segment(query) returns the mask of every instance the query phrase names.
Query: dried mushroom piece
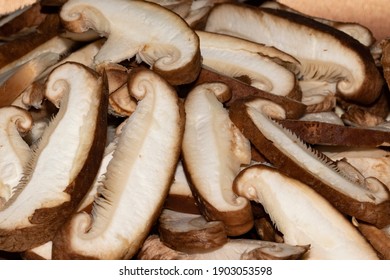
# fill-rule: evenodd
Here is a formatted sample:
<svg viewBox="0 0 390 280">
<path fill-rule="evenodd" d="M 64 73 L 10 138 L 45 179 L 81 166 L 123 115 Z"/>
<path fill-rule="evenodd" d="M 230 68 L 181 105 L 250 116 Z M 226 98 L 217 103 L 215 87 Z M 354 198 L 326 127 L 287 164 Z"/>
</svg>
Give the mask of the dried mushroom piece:
<svg viewBox="0 0 390 280">
<path fill-rule="evenodd" d="M 16 187 L 23 176 L 27 162 L 30 160 L 31 152 L 30 148 L 27 143 L 23 140 L 22 136 L 32 128 L 33 124 L 33 120 L 31 114 L 26 110 L 12 106 L 0 108 L 0 159 L 0 210 L 4 205 L 13 195 L 17 191 Z"/>
<path fill-rule="evenodd" d="M 193 30 L 189 27 L 185 21 L 176 14 L 156 4 L 144 1 L 135 1 L 117 0 L 108 2 L 101 0 L 71 0 L 64 4 L 60 13 L 64 26 L 69 30 L 75 32 L 84 32 L 91 28 L 108 39 L 95 57 L 95 63 L 99 65 L 112 62 L 117 63 L 136 56 L 138 60 L 149 64 L 153 70 L 172 84 L 183 84 L 191 82 L 196 78 L 201 66 L 201 59 L 199 47 L 199 39 Z"/>
<path fill-rule="evenodd" d="M 234 185 L 234 189 L 238 194 L 262 204 L 272 220 L 283 235 L 284 242 L 294 245 L 305 245 L 310 244 L 310 249 L 305 256 L 306 259 L 377 259 L 377 255 L 373 249 L 352 225 L 343 215 L 330 205 L 330 203 L 308 186 L 283 174 L 276 169 L 266 165 L 254 165 L 243 170 L 236 178 Z"/>
<path fill-rule="evenodd" d="M 232 3 L 225 3 L 214 6 L 209 15 L 205 30 L 212 32 L 222 33 L 273 46 L 293 56 L 301 62 L 299 78 L 305 80 L 321 80 L 333 86 L 332 92 L 341 94 L 345 99 L 367 105 L 377 99 L 382 88 L 383 80 L 368 49 L 350 36 L 334 28 L 304 16 L 286 11 L 267 8 L 258 8 Z M 227 24 L 232 21 L 236 24 Z M 229 18 L 228 23 L 225 18 Z"/>
<path fill-rule="evenodd" d="M 276 167 L 288 175 L 301 181 L 310 186 L 323 196 L 336 208 L 343 213 L 375 225 L 381 228 L 390 224 L 390 197 L 389 190 L 382 184 L 377 184 L 375 188 L 369 189 L 364 185 L 354 182 L 347 178 L 346 174 L 337 169 L 335 163 L 317 150 L 310 147 L 289 130 L 285 129 L 279 124 L 271 119 L 285 119 L 285 113 L 283 108 L 269 101 L 258 98 L 248 102 L 238 101 L 230 107 L 230 118 L 240 130 L 263 155 Z"/>
<path fill-rule="evenodd" d="M 107 102 L 103 84 L 103 79 L 94 72 L 80 64 L 66 63 L 55 69 L 48 78 L 46 89 L 46 97 L 60 109 L 49 125 L 34 151 L 23 178 L 17 186 L 17 191 L 0 212 L 0 250 L 11 251 L 24 251 L 40 245 L 52 239 L 58 229 L 75 209 L 88 190 L 94 179 L 99 167 L 105 144 Z"/>
<path fill-rule="evenodd" d="M 171 248 L 176 250 L 188 253 L 205 251 L 217 248 L 223 246 L 228 240 L 223 222 L 219 221 L 207 221 L 201 214 L 192 214 L 169 210 L 170 209 L 164 209 L 159 218 L 159 223 L 158 230 L 160 235 L 160 239 Z"/>
<path fill-rule="evenodd" d="M 93 204 L 91 215 L 84 212 L 76 213 L 59 232 L 53 241 L 53 259 L 127 259 L 132 258 L 148 235 L 161 210 L 174 174 L 175 169 L 180 153 L 184 122 L 182 109 L 175 90 L 163 79 L 151 70 L 141 69 L 131 73 L 129 80 L 129 92 L 139 100 L 136 111 L 128 118 L 121 131 L 113 156 L 108 165 L 104 181 Z"/>
<path fill-rule="evenodd" d="M 301 259 L 304 254 L 309 250 L 309 246 L 296 246 L 283 243 L 278 243 L 266 241 L 250 239 L 231 239 L 221 247 L 206 252 L 190 253 L 186 253 L 171 249 L 163 243 L 157 235 L 150 235 L 144 243 L 137 256 L 138 259 L 145 260 L 242 260 L 290 260 Z"/>
<path fill-rule="evenodd" d="M 228 112 L 223 106 L 222 102 L 228 99 L 230 94 L 229 89 L 224 83 L 205 83 L 194 87 L 186 98 L 185 103 L 186 122 L 182 148 L 183 152 L 183 161 L 193 193 L 202 214 L 209 220 L 218 220 L 224 223 L 228 235 L 240 235 L 248 231 L 253 225 L 253 218 L 249 201 L 238 196 L 232 191 L 232 183 L 242 165 L 250 163 L 251 154 L 249 141 L 245 138 L 230 120 Z"/>
</svg>

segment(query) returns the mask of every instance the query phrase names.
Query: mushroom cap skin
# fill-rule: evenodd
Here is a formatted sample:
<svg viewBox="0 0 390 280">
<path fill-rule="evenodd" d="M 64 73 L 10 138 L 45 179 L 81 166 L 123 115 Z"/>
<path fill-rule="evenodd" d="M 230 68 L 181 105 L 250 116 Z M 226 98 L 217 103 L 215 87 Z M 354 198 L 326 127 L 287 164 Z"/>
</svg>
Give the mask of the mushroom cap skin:
<svg viewBox="0 0 390 280">
<path fill-rule="evenodd" d="M 74 32 L 82 32 L 92 29 L 98 32 L 102 36 L 106 36 L 107 40 L 95 58 L 95 63 L 98 65 L 111 62 L 116 63 L 137 56 L 137 59 L 149 64 L 153 70 L 173 85 L 190 83 L 196 78 L 201 66 L 201 59 L 199 45 L 199 38 L 183 19 L 173 12 L 156 4 L 144 1 L 135 1 L 117 0 L 108 2 L 101 0 L 69 0 L 62 8 L 60 15 L 66 28 Z"/>
<path fill-rule="evenodd" d="M 49 125 L 34 151 L 23 178 L 17 186 L 18 190 L 0 212 L 0 250 L 18 252 L 27 250 L 45 243 L 53 238 L 56 232 L 75 209 L 90 187 L 97 173 L 104 150 L 106 134 L 107 116 L 107 96 L 102 78 L 95 72 L 81 64 L 68 62 L 54 69 L 49 76 L 46 87 L 46 98 L 60 108 L 58 112 Z"/>
<path fill-rule="evenodd" d="M 234 183 L 234 188 L 237 193 L 257 202 L 261 203 L 278 229 L 282 232 L 284 241 L 288 244 L 297 245 L 303 245 L 310 244 L 310 249 L 306 257 L 309 259 L 377 259 L 376 253 L 373 249 L 346 218 L 339 212 L 325 199 L 308 186 L 283 174 L 278 170 L 267 165 L 253 165 L 240 172 Z"/>
<path fill-rule="evenodd" d="M 373 224 L 381 228 L 390 224 L 390 194 L 388 189 L 383 185 L 378 184 L 376 189 L 369 189 L 364 185 L 350 180 L 337 167 L 334 162 L 318 151 L 309 146 L 289 130 L 285 129 L 273 119 L 285 119 L 285 111 L 274 103 L 258 98 L 247 102 L 241 100 L 232 105 L 229 111 L 231 119 L 242 132 L 251 142 L 273 165 L 293 178 L 300 180 L 310 186 L 327 199 L 341 212 L 347 215 L 353 216 L 360 220 Z"/>
<path fill-rule="evenodd" d="M 113 156 L 108 165 L 106 174 L 93 205 L 91 215 L 84 212 L 75 213 L 58 233 L 53 241 L 53 259 L 131 259 L 141 246 L 159 215 L 173 178 L 176 165 L 179 158 L 184 125 L 184 118 L 182 106 L 174 89 L 162 78 L 151 70 L 145 69 L 131 71 L 128 83 L 130 92 L 138 101 L 137 107 L 133 114 L 128 118 L 121 131 Z"/>
<path fill-rule="evenodd" d="M 267 8 L 261 8 L 231 3 L 224 3 L 219 5 L 215 5 L 210 13 L 205 30 L 212 32 L 222 33 L 273 46 L 293 56 L 300 61 L 302 67 L 300 75 L 302 79 L 321 79 L 336 84 L 336 91 L 345 99 L 363 104 L 369 104 L 376 100 L 382 88 L 383 80 L 368 49 L 350 36 L 341 31 L 304 16 L 286 11 Z M 230 25 L 225 21 L 229 18 Z"/>
<path fill-rule="evenodd" d="M 249 164 L 251 155 L 249 142 L 240 132 L 229 119 L 228 113 L 221 103 L 229 98 L 229 89 L 224 83 L 204 83 L 193 88 L 185 100 L 186 121 L 182 149 L 184 167 L 188 176 L 192 191 L 202 214 L 209 220 L 219 220 L 224 222 L 228 236 L 239 235 L 248 231 L 254 225 L 250 205 L 247 200 L 235 195 L 231 189 L 232 183 L 242 164 Z"/>
</svg>

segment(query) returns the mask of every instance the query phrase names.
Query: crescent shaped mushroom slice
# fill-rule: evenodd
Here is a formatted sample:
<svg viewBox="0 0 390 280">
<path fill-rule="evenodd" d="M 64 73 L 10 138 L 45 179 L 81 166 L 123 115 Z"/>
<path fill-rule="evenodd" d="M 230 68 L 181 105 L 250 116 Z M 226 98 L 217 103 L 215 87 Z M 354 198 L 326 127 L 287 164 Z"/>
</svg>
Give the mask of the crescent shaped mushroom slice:
<svg viewBox="0 0 390 280">
<path fill-rule="evenodd" d="M 339 169 L 335 163 L 319 151 L 310 147 L 294 134 L 271 119 L 285 119 L 285 113 L 283 108 L 269 101 L 258 98 L 248 102 L 239 101 L 232 105 L 229 111 L 231 119 L 240 130 L 267 159 L 270 163 L 290 176 L 299 180 L 310 186 L 332 203 L 341 213 L 355 217 L 360 220 L 373 224 L 381 228 L 390 224 L 390 194 L 385 185 L 375 182 L 376 187 L 371 188 L 350 179 L 346 173 Z M 365 179 L 364 183 L 368 183 Z"/>
<path fill-rule="evenodd" d="M 247 79 L 249 85 L 277 95 L 285 96 L 300 100 L 302 95 L 296 78 L 293 72 L 292 72 L 268 57 L 257 52 L 253 52 L 239 47 L 241 39 L 235 38 L 238 42 L 237 45 L 229 46 L 225 45 L 225 39 L 229 45 L 229 42 L 234 40 L 231 36 L 201 32 L 197 32 L 200 39 L 200 46 L 203 66 L 212 69 L 217 72 L 238 79 L 242 77 Z"/>
<path fill-rule="evenodd" d="M 58 229 L 75 209 L 93 182 L 101 160 L 105 145 L 107 100 L 103 85 L 103 79 L 94 72 L 80 64 L 72 63 L 65 63 L 57 68 L 50 74 L 46 86 L 46 97 L 54 104 L 59 107 L 59 111 L 46 129 L 36 149 L 32 151 L 33 155 L 26 169 L 25 175 L 17 186 L 17 191 L 0 212 L 0 250 L 9 251 L 25 251 L 51 240 Z"/>
<path fill-rule="evenodd" d="M 33 121 L 31 114 L 26 110 L 12 106 L 0 108 L 0 159 L 0 210 L 16 191 L 16 187 L 23 176 L 26 165 L 30 158 L 31 154 L 31 150 L 27 143 L 23 140 L 22 135 L 32 129 Z"/>
<path fill-rule="evenodd" d="M 161 210 L 171 184 L 179 157 L 184 126 L 184 118 L 182 106 L 174 89 L 162 78 L 150 70 L 144 69 L 139 71 L 133 70 L 129 80 L 129 91 L 139 100 L 136 110 L 127 120 L 121 131 L 113 156 L 107 167 L 105 178 L 94 202 L 91 215 L 84 212 L 76 213 L 59 232 L 53 241 L 53 259 L 129 259 L 136 253 L 149 233 Z"/>
<path fill-rule="evenodd" d="M 185 101 L 186 122 L 182 148 L 183 152 L 183 162 L 193 192 L 201 212 L 209 220 L 218 220 L 224 222 L 228 235 L 239 235 L 248 231 L 253 225 L 253 218 L 249 201 L 235 195 L 232 190 L 232 183 L 242 164 L 249 164 L 251 155 L 250 143 L 240 132 L 229 119 L 228 112 L 221 102 L 229 98 L 229 88 L 223 83 L 206 83 L 197 86 L 189 93 Z"/>
<path fill-rule="evenodd" d="M 201 66 L 201 59 L 199 45 L 199 38 L 183 19 L 173 12 L 156 4 L 143 1 L 135 1 L 117 0 L 108 2 L 103 0 L 69 0 L 62 8 L 60 15 L 67 29 L 76 32 L 83 32 L 89 29 L 93 29 L 103 36 L 107 37 L 107 40 L 95 58 L 96 65 L 111 62 L 116 63 L 135 56 L 151 66 L 154 71 L 159 74 L 172 84 L 184 84 L 192 82 L 196 78 Z"/>
<path fill-rule="evenodd" d="M 341 94 L 343 98 L 363 104 L 368 104 L 376 100 L 380 94 L 383 83 L 383 79 L 378 70 L 368 48 L 343 32 L 307 17 L 286 11 L 267 8 L 254 7 L 230 3 L 225 3 L 215 6 L 210 12 L 205 29 L 207 31 L 226 34 L 273 46 L 293 56 L 300 61 L 301 65 L 300 79 L 307 80 L 321 80 L 335 85 L 335 91 Z"/>
<path fill-rule="evenodd" d="M 377 259 L 376 253 L 373 249 L 353 226 L 352 224 L 325 199 L 308 186 L 299 181 L 284 175 L 276 169 L 266 165 L 254 165 L 243 170 L 236 178 L 234 184 L 234 189 L 238 194 L 256 202 L 261 203 L 278 229 L 282 232 L 285 243 L 293 245 L 305 245 L 310 244 L 310 249 L 305 258 L 312 259 Z"/>
</svg>

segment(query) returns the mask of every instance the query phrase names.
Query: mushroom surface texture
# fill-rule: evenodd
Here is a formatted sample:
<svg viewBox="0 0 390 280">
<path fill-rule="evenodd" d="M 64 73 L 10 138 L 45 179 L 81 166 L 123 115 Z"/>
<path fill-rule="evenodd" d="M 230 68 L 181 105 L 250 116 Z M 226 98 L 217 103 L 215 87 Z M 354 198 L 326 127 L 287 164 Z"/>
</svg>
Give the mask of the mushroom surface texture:
<svg viewBox="0 0 390 280">
<path fill-rule="evenodd" d="M 92 214 L 82 212 L 76 213 L 60 231 L 53 241 L 53 259 L 129 259 L 138 251 L 158 217 L 169 189 L 180 153 L 184 125 L 183 112 L 175 90 L 160 76 L 148 69 L 141 69 L 137 71 L 133 71 L 129 78 L 129 92 L 139 100 L 135 111 L 128 119 L 121 130 L 116 148 L 108 165 L 106 174 L 92 208 Z"/>
<path fill-rule="evenodd" d="M 282 232 L 285 243 L 295 245 L 305 245 L 310 244 L 310 249 L 305 257 L 308 259 L 377 259 L 377 255 L 373 249 L 353 226 L 343 215 L 330 205 L 328 201 L 321 196 L 308 186 L 279 172 L 278 170 L 266 165 L 253 165 L 240 172 L 234 183 L 234 189 L 238 194 L 262 204 L 268 214 L 278 229 Z"/>
<path fill-rule="evenodd" d="M 253 218 L 248 200 L 238 196 L 232 191 L 232 182 L 243 164 L 249 164 L 251 155 L 249 142 L 229 119 L 228 111 L 224 108 L 222 102 L 228 99 L 230 95 L 229 89 L 224 83 L 204 83 L 193 88 L 185 100 L 186 121 L 183 142 L 183 161 L 190 183 L 193 192 L 201 212 L 209 220 L 218 220 L 224 223 L 228 235 L 239 235 L 248 231 L 253 225 Z"/>
<path fill-rule="evenodd" d="M 95 63 L 98 65 L 110 62 L 116 63 L 136 56 L 138 61 L 143 61 L 150 65 L 152 69 L 173 84 L 183 84 L 193 82 L 201 68 L 201 59 L 199 45 L 199 38 L 183 19 L 173 12 L 156 4 L 144 1 L 136 1 L 116 0 L 108 2 L 103 0 L 69 0 L 62 8 L 60 15 L 66 28 L 74 32 L 84 32 L 91 28 L 101 35 L 107 37 L 107 40 L 95 58 Z"/>
<path fill-rule="evenodd" d="M 347 174 L 338 169 L 335 163 L 320 152 L 309 146 L 294 134 L 271 119 L 285 119 L 285 112 L 281 107 L 270 101 L 257 98 L 247 102 L 241 100 L 232 105 L 229 111 L 231 119 L 240 130 L 263 155 L 267 158 L 270 163 L 290 176 L 302 181 L 313 188 L 327 199 L 341 212 L 375 225 L 381 228 L 390 224 L 390 198 L 389 191 L 384 184 L 376 181 L 374 189 L 367 186 L 368 181 L 356 182 L 348 178 Z"/>
<path fill-rule="evenodd" d="M 6 201 L 8 201 L 16 191 L 16 187 L 18 184 L 24 173 L 27 162 L 30 160 L 31 152 L 30 148 L 27 143 L 23 140 L 22 135 L 28 132 L 32 128 L 33 122 L 31 115 L 27 110 L 12 106 L 0 108 L 0 159 L 0 209 L 2 208 Z"/>
<path fill-rule="evenodd" d="M 104 151 L 106 126 L 107 97 L 104 91 L 103 79 L 96 73 L 81 64 L 71 63 L 65 63 L 58 67 L 50 74 L 46 86 L 46 98 L 59 107 L 59 111 L 49 124 L 37 146 L 32 152 L 33 154 L 22 179 L 17 186 L 17 190 L 0 212 L 0 250 L 11 251 L 24 251 L 40 245 L 52 239 L 58 229 L 75 209 L 88 190 L 96 175 Z"/>
<path fill-rule="evenodd" d="M 368 104 L 376 100 L 382 88 L 383 80 L 368 49 L 350 36 L 341 31 L 304 16 L 286 11 L 267 8 L 253 7 L 232 3 L 223 3 L 212 8 L 205 29 L 207 31 L 226 34 L 273 46 L 293 56 L 301 62 L 300 79 L 305 80 L 321 80 L 334 85 L 334 90 L 346 99 L 364 104 Z"/>
</svg>

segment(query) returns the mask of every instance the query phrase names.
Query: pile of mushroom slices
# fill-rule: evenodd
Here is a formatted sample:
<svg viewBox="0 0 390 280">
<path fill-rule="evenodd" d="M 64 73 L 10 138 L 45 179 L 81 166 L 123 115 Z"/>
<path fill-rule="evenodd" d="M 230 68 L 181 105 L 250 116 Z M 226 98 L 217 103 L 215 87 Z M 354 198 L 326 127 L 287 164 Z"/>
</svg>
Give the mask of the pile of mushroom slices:
<svg viewBox="0 0 390 280">
<path fill-rule="evenodd" d="M 229 1 L 197 0 L 148 1 L 128 0 L 89 0 L 47 1 L 43 0 L 3 19 L 0 23 L 0 194 L 0 258 L 43 259 L 390 259 L 390 105 L 390 40 L 376 42 L 369 29 L 354 23 L 343 23 L 308 17 L 276 2 L 265 2 L 258 6 Z"/>
</svg>

